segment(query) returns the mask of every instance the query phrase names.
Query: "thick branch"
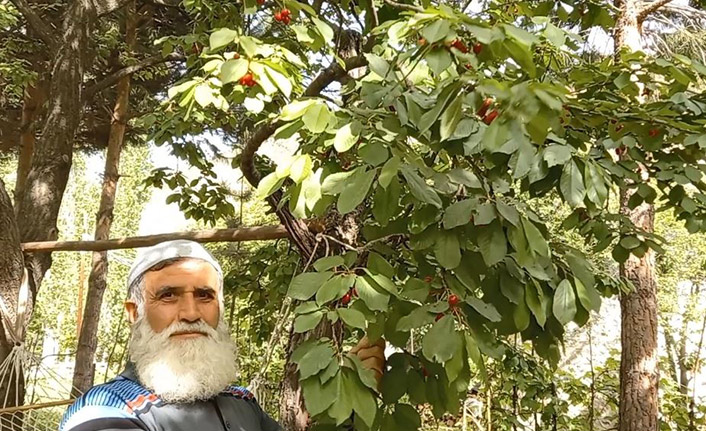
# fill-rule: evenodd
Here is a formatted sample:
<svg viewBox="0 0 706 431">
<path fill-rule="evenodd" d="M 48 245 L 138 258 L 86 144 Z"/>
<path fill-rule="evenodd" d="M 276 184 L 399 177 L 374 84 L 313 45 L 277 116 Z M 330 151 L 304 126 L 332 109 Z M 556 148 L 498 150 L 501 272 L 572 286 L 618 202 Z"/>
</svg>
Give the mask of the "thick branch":
<svg viewBox="0 0 706 431">
<path fill-rule="evenodd" d="M 24 252 L 78 251 L 99 251 L 132 248 L 148 247 L 164 241 L 180 239 L 186 239 L 202 243 L 213 242 L 233 242 L 287 238 L 288 234 L 284 226 L 280 225 L 249 227 L 230 229 L 218 229 L 188 232 L 181 232 L 144 236 L 94 241 L 58 241 L 28 242 L 21 245 Z"/>
<path fill-rule="evenodd" d="M 254 165 L 254 155 L 265 140 L 269 138 L 283 122 L 277 121 L 271 123 L 264 123 L 257 129 L 246 143 L 242 153 L 240 167 L 243 174 L 248 181 L 253 186 L 257 186 L 260 180 L 260 175 Z M 310 84 L 305 91 L 303 97 L 314 97 L 321 93 L 321 91 L 334 81 L 344 76 L 349 71 L 367 65 L 367 60 L 363 57 L 353 57 L 345 60 L 345 69 L 335 62 L 318 75 Z"/>
<path fill-rule="evenodd" d="M 668 3 L 669 3 L 673 0 L 659 0 L 647 3 L 642 9 L 640 9 L 637 15 L 637 19 L 638 23 L 643 22 L 649 15 Z"/>
<path fill-rule="evenodd" d="M 103 16 L 107 15 L 127 5 L 131 0 L 93 0 L 94 5 L 96 13 L 99 18 Z"/>
<path fill-rule="evenodd" d="M 47 46 L 50 50 L 54 50 L 55 46 L 57 45 L 57 41 L 52 34 L 51 28 L 32 8 L 26 0 L 11 0 L 13 4 L 22 14 L 26 19 L 30 26 L 37 34 Z"/>
<path fill-rule="evenodd" d="M 99 81 L 94 83 L 87 88 L 85 92 L 85 102 L 89 101 L 99 92 L 116 84 L 120 79 L 124 77 L 140 71 L 144 69 L 161 63 L 181 61 L 185 61 L 186 58 L 183 55 L 175 53 L 171 53 L 166 56 L 157 56 L 148 58 L 130 66 L 121 69 L 111 74 Z"/>
<path fill-rule="evenodd" d="M 384 0 L 384 2 L 390 6 L 400 9 L 418 12 L 424 12 L 424 9 L 418 6 L 399 3 L 392 0 Z"/>
</svg>

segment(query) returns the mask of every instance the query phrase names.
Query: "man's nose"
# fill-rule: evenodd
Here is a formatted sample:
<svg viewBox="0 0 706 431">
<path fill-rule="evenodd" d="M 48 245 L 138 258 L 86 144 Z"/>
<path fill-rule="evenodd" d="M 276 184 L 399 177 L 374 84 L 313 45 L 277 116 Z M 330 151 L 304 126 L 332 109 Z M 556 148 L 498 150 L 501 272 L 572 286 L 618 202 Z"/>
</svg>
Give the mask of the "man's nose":
<svg viewBox="0 0 706 431">
<path fill-rule="evenodd" d="M 186 293 L 188 294 L 183 295 L 180 302 L 179 319 L 183 321 L 192 323 L 198 321 L 201 317 L 195 298 L 192 294 Z"/>
</svg>

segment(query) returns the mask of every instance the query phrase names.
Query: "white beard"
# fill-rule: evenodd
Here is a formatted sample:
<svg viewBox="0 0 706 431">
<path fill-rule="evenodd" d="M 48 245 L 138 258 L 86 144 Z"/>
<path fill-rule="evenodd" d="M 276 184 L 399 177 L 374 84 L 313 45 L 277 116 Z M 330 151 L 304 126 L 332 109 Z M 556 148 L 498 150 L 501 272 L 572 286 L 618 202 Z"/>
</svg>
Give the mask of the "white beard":
<svg viewBox="0 0 706 431">
<path fill-rule="evenodd" d="M 191 324 L 180 322 L 175 323 L 158 333 L 154 332 L 149 323 L 141 316 L 133 326 L 129 344 L 129 356 L 135 367 L 140 382 L 167 403 L 186 403 L 213 398 L 235 380 L 237 373 L 237 360 L 236 345 L 232 340 L 225 322 L 221 319 L 216 330 L 202 321 Z M 169 338 L 171 334 L 182 331 L 199 331 L 209 335 L 181 340 Z"/>
</svg>

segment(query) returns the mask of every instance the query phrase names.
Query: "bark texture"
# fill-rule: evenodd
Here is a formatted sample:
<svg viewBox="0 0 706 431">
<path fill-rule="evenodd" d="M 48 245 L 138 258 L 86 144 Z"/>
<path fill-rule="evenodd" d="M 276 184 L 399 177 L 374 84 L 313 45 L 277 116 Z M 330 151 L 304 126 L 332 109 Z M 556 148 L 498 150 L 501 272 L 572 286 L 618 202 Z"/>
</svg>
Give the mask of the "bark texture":
<svg viewBox="0 0 706 431">
<path fill-rule="evenodd" d="M 21 119 L 19 146 L 20 146 L 19 153 L 17 173 L 17 177 L 14 195 L 16 199 L 23 195 L 24 186 L 30 169 L 35 146 L 36 137 L 35 122 L 38 116 L 38 112 L 46 99 L 45 82 L 41 81 L 40 82 L 30 85 L 25 89 Z"/>
<path fill-rule="evenodd" d="M 659 375 L 657 351 L 658 346 L 657 331 L 657 306 L 654 255 L 651 249 L 641 259 L 631 255 L 625 263 L 620 265 L 620 276 L 633 284 L 634 290 L 620 298 L 621 310 L 621 359 L 620 380 L 619 431 L 658 431 L 658 391 Z M 616 6 L 620 11 L 613 34 L 616 53 L 625 47 L 633 51 L 642 50 L 642 22 L 648 14 L 656 9 L 642 9 L 638 0 L 616 0 Z M 631 210 L 627 203 L 632 192 L 624 187 L 620 193 L 620 212 L 629 218 L 635 226 L 649 232 L 654 230 L 654 206 L 645 203 Z"/>
<path fill-rule="evenodd" d="M 72 396 L 78 396 L 93 386 L 94 374 L 94 359 L 97 346 L 97 334 L 102 302 L 107 283 L 107 274 L 108 268 L 107 251 L 97 251 L 92 253 L 92 266 L 88 281 L 88 290 L 77 350 L 72 389 Z M 107 149 L 101 196 L 96 221 L 95 240 L 105 240 L 109 238 L 113 219 L 115 198 L 119 176 L 119 161 L 124 139 L 129 102 L 131 76 L 127 75 L 118 81 L 116 101 L 112 115 L 111 128 Z M 134 1 L 128 5 L 126 12 L 126 45 L 129 51 L 135 44 L 135 36 Z"/>
</svg>

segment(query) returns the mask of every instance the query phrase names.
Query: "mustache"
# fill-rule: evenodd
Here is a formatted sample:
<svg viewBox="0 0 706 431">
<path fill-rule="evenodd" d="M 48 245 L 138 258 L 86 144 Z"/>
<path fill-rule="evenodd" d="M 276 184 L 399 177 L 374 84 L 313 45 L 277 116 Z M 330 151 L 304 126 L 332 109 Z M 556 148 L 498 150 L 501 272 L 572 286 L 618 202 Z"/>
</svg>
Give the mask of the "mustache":
<svg viewBox="0 0 706 431">
<path fill-rule="evenodd" d="M 159 335 L 166 338 L 178 333 L 193 332 L 200 332 L 214 339 L 217 335 L 217 330 L 202 320 L 199 320 L 195 322 L 184 322 L 180 321 L 172 324 L 163 330 Z"/>
</svg>

